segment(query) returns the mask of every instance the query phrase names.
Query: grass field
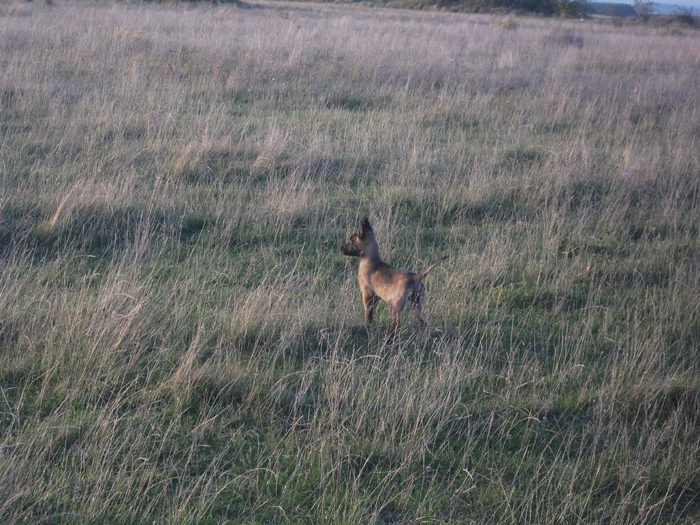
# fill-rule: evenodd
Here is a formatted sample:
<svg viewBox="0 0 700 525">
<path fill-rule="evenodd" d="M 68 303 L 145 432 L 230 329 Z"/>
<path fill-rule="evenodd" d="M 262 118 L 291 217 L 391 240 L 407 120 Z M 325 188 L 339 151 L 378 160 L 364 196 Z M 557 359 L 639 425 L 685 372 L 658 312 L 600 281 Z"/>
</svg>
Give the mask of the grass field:
<svg viewBox="0 0 700 525">
<path fill-rule="evenodd" d="M 275 3 L 212 6 L 58 3 L 0 3 L 0 522 L 5 523 L 648 524 L 692 524 L 700 518 L 700 32 L 586 22 Z M 338 251 L 364 215 L 370 216 L 385 260 L 418 271 L 443 254 L 450 258 L 426 279 L 428 334 L 406 312 L 398 342 L 386 344 L 390 316 L 382 305 L 372 333 L 365 332 L 354 261 Z"/>
</svg>

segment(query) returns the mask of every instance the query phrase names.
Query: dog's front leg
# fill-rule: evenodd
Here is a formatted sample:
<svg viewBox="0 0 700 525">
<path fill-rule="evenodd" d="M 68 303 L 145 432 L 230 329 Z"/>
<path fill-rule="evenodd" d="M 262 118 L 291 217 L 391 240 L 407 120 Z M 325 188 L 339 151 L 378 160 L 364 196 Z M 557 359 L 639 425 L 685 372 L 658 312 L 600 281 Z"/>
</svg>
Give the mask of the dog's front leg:
<svg viewBox="0 0 700 525">
<path fill-rule="evenodd" d="M 373 321 L 374 313 L 376 306 L 378 302 L 378 297 L 374 293 L 368 292 L 363 291 L 363 300 L 365 315 L 365 323 L 368 331 Z"/>
</svg>

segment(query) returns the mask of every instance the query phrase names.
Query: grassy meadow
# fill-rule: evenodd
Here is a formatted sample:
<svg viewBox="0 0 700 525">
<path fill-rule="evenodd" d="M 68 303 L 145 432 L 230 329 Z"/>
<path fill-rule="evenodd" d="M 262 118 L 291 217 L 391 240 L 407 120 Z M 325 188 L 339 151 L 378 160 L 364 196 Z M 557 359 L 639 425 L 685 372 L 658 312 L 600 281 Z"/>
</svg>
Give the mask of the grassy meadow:
<svg viewBox="0 0 700 525">
<path fill-rule="evenodd" d="M 0 2 L 0 519 L 1 523 L 464 524 L 692 524 L 700 516 L 700 31 L 607 23 L 259 2 L 231 6 L 58 2 L 54 4 Z M 354 260 L 338 252 L 365 214 L 371 218 L 385 261 L 418 271 L 443 254 L 450 258 L 426 278 L 428 333 L 405 311 L 398 341 L 388 344 L 389 310 L 381 305 L 372 332 L 365 332 Z"/>
</svg>

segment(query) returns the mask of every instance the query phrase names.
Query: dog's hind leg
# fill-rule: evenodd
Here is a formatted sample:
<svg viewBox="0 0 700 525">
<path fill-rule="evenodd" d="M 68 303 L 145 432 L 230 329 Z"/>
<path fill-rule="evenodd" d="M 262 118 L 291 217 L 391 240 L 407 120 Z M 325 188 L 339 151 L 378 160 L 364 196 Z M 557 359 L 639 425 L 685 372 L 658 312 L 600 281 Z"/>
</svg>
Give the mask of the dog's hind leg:
<svg viewBox="0 0 700 525">
<path fill-rule="evenodd" d="M 428 322 L 423 315 L 422 310 L 420 305 L 414 304 L 412 307 L 412 311 L 423 327 L 425 328 L 429 327 L 429 323 Z"/>
<path fill-rule="evenodd" d="M 391 307 L 392 325 L 390 336 L 390 340 L 394 340 L 398 332 L 400 321 L 400 316 L 401 312 L 409 299 L 409 293 L 408 291 L 399 298 L 390 304 Z"/>
<path fill-rule="evenodd" d="M 430 327 L 428 322 L 423 315 L 422 311 L 423 309 L 423 289 L 421 285 L 421 288 L 415 292 L 411 299 L 411 311 L 416 317 L 424 328 Z"/>
</svg>

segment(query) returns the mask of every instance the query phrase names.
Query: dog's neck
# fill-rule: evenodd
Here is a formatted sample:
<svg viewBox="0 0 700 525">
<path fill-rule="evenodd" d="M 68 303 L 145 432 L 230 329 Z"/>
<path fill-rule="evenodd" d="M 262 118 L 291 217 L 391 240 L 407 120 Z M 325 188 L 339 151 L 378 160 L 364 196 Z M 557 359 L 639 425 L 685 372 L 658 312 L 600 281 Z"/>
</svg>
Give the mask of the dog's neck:
<svg viewBox="0 0 700 525">
<path fill-rule="evenodd" d="M 361 265 L 375 266 L 376 265 L 382 263 L 382 261 L 380 257 L 378 245 L 374 239 L 372 239 L 364 245 L 364 254 L 360 257 L 360 261 Z"/>
</svg>

